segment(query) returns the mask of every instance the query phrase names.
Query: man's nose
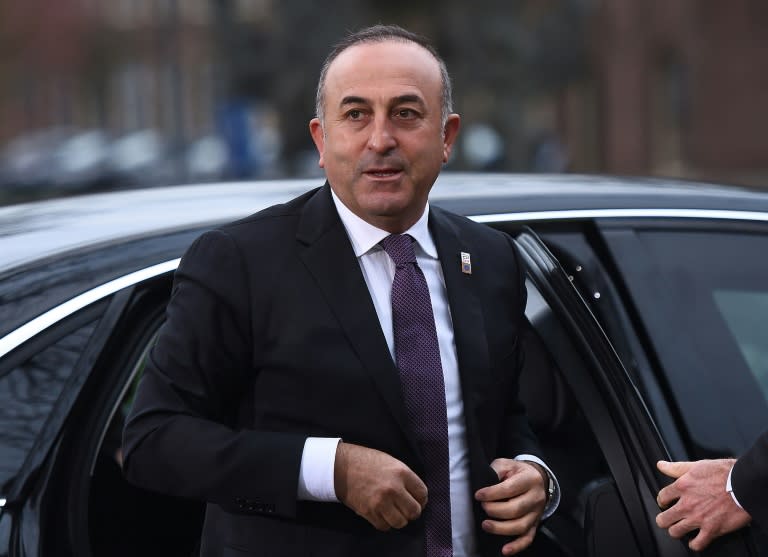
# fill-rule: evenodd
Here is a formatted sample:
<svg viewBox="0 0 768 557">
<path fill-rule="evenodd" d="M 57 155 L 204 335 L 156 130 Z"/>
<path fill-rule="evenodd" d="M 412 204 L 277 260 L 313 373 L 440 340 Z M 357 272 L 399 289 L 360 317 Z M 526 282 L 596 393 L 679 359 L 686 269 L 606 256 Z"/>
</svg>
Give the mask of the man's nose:
<svg viewBox="0 0 768 557">
<path fill-rule="evenodd" d="M 390 151 L 396 146 L 397 142 L 391 127 L 391 123 L 387 118 L 377 117 L 374 120 L 370 129 L 370 134 L 368 142 L 368 149 L 378 153 L 385 153 Z"/>
</svg>

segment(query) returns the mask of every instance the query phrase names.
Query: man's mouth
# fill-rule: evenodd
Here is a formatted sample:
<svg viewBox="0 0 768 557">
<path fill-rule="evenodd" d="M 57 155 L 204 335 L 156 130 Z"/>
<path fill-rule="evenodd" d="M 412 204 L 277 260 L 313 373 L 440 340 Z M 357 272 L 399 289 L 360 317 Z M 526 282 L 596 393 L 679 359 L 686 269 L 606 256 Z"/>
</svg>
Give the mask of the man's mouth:
<svg viewBox="0 0 768 557">
<path fill-rule="evenodd" d="M 389 168 L 384 169 L 370 169 L 365 171 L 365 174 L 376 177 L 384 178 L 393 176 L 398 174 L 402 171 L 398 169 Z"/>
</svg>

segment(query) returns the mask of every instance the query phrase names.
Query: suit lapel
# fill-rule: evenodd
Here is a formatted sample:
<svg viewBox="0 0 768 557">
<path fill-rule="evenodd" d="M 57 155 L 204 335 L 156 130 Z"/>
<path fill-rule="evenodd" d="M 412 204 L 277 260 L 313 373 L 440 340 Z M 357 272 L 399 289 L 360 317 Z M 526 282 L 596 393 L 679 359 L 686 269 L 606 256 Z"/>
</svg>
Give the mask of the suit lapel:
<svg viewBox="0 0 768 557">
<path fill-rule="evenodd" d="M 430 229 L 434 237 L 444 276 L 454 333 L 468 442 L 472 480 L 475 486 L 484 485 L 488 480 L 489 463 L 485 460 L 480 439 L 476 408 L 479 403 L 480 386 L 486 382 L 490 373 L 490 364 L 486 338 L 484 317 L 477 291 L 481 278 L 476 271 L 483 266 L 483 261 L 473 261 L 475 274 L 467 274 L 462 271 L 461 252 L 472 254 L 472 248 L 461 238 L 461 232 L 446 216 L 439 208 L 430 207 Z"/>
<path fill-rule="evenodd" d="M 414 451 L 420 453 L 409 427 L 400 385 L 399 373 L 391 357 L 369 292 L 345 229 L 339 218 L 330 194 L 330 188 L 327 183 L 306 204 L 298 227 L 297 238 L 300 244 L 299 255 L 325 297 L 330 308 L 337 318 L 355 353 L 365 369 L 370 375 Z"/>
<path fill-rule="evenodd" d="M 458 362 L 464 393 L 464 401 L 469 400 L 466 396 L 472 392 L 471 386 L 476 374 L 485 374 L 489 372 L 489 358 L 487 346 L 484 319 L 477 291 L 478 283 L 481 279 L 477 274 L 469 274 L 462 272 L 461 253 L 472 253 L 471 246 L 462 240 L 460 230 L 449 221 L 441 210 L 433 207 L 430 216 L 430 226 L 437 248 L 445 280 L 449 305 L 451 310 Z M 484 262 L 473 262 L 475 269 Z"/>
</svg>

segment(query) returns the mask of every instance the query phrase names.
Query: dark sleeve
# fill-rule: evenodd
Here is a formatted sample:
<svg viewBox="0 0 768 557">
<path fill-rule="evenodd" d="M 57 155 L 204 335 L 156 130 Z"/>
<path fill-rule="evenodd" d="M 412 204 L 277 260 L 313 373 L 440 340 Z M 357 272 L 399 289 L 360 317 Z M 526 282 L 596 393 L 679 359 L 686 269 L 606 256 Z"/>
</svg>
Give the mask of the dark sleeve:
<svg viewBox="0 0 768 557">
<path fill-rule="evenodd" d="M 768 531 L 768 487 L 768 431 L 762 435 L 748 451 L 737 460 L 731 476 L 733 491 L 740 504 L 751 516 L 755 524 L 764 530 Z"/>
<path fill-rule="evenodd" d="M 237 418 L 254 380 L 254 335 L 252 314 L 268 308 L 253 308 L 247 269 L 235 241 L 224 231 L 212 231 L 199 238 L 186 253 L 176 273 L 172 295 L 166 314 L 167 319 L 152 350 L 123 434 L 124 472 L 129 481 L 148 489 L 218 504 L 230 512 L 294 516 L 300 463 L 305 437 L 299 435 L 239 428 Z"/>
</svg>

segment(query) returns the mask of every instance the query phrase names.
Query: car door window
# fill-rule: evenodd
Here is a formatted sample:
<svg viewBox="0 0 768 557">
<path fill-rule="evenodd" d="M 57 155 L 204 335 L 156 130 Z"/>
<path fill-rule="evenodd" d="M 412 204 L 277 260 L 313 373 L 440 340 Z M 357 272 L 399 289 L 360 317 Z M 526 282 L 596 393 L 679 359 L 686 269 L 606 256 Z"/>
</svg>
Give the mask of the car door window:
<svg viewBox="0 0 768 557">
<path fill-rule="evenodd" d="M 85 323 L 63 324 L 51 331 L 46 336 L 57 336 L 57 340 L 37 339 L 30 342 L 31 355 L 21 357 L 17 363 L 11 363 L 4 371 L 0 369 L 0 486 L 5 485 L 15 476 L 25 461 L 50 415 L 64 387 L 76 366 L 86 345 L 96 329 L 98 318 Z"/>
<path fill-rule="evenodd" d="M 674 414 L 667 401 L 667 392 L 659 382 L 643 346 L 643 336 L 638 333 L 637 323 L 625 302 L 623 288 L 614 271 L 613 264 L 607 255 L 603 240 L 594 222 L 590 221 L 536 221 L 530 227 L 558 261 L 600 325 L 644 399 L 672 455 L 685 455 L 684 442 L 680 435 Z M 499 223 L 496 227 L 514 236 L 521 231 L 520 223 Z"/>
<path fill-rule="evenodd" d="M 768 400 L 768 327 L 766 327 L 766 317 L 768 317 L 768 283 L 764 291 L 717 288 L 713 290 L 714 301 L 733 337 L 747 365 L 762 389 L 763 395 Z"/>
<path fill-rule="evenodd" d="M 768 261 L 762 255 L 768 251 L 768 230 L 755 227 L 740 232 L 726 223 L 717 231 L 712 224 L 665 225 L 657 223 L 652 226 L 606 229 L 605 236 L 624 278 L 636 310 L 643 323 L 650 342 L 649 349 L 658 360 L 661 379 L 668 385 L 687 431 L 689 458 L 699 458 L 738 454 L 747 448 L 768 424 L 768 326 Z"/>
</svg>

